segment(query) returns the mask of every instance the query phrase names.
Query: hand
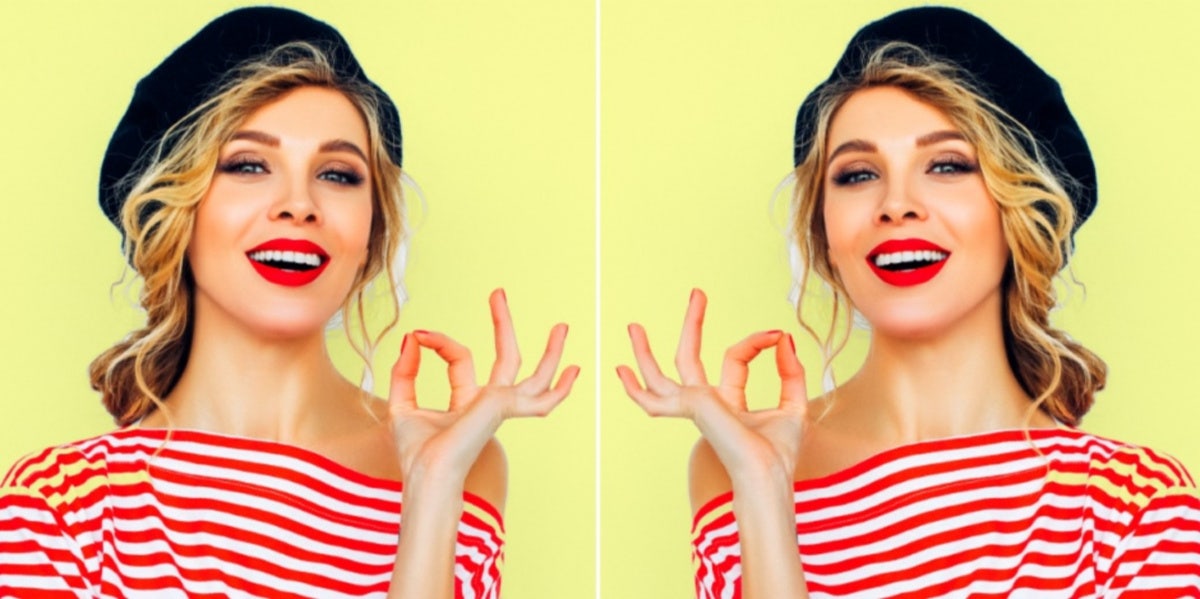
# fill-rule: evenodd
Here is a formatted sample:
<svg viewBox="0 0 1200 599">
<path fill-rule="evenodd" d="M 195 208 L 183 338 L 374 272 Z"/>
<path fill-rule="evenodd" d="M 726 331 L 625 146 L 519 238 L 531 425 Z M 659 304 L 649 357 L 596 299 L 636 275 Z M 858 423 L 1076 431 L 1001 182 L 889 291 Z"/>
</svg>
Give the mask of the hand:
<svg viewBox="0 0 1200 599">
<path fill-rule="evenodd" d="M 489 298 L 494 327 L 496 358 L 486 386 L 478 387 L 471 353 L 467 348 L 440 332 L 418 331 L 405 335 L 400 355 L 393 368 L 389 402 L 390 414 L 404 479 L 440 479 L 461 485 L 480 452 L 504 420 L 509 418 L 547 415 L 568 395 L 580 369 L 574 365 L 567 367 L 552 387 L 552 382 L 560 361 L 567 332 L 565 323 L 552 327 L 546 349 L 533 374 L 519 382 L 515 382 L 520 366 L 520 356 L 505 295 L 499 288 Z M 422 346 L 434 350 L 447 364 L 451 393 L 448 410 L 442 411 L 422 408 L 417 404 L 415 385 Z"/>
<path fill-rule="evenodd" d="M 727 471 L 735 481 L 743 473 L 752 475 L 768 473 L 786 477 L 789 484 L 795 471 L 807 410 L 807 397 L 803 368 L 797 358 L 792 337 L 778 330 L 754 333 L 728 349 L 723 362 L 720 383 L 716 386 L 709 385 L 700 357 L 701 334 L 706 302 L 703 292 L 694 289 L 690 300 L 676 356 L 679 383 L 663 374 L 651 352 L 644 328 L 636 324 L 628 326 L 637 365 L 646 384 L 642 386 L 631 368 L 622 365 L 617 368 L 617 373 L 630 397 L 650 415 L 691 419 L 711 445 Z M 750 362 L 762 351 L 774 345 L 776 364 L 781 381 L 780 401 L 776 408 L 754 411 L 747 410 L 745 391 Z"/>
</svg>

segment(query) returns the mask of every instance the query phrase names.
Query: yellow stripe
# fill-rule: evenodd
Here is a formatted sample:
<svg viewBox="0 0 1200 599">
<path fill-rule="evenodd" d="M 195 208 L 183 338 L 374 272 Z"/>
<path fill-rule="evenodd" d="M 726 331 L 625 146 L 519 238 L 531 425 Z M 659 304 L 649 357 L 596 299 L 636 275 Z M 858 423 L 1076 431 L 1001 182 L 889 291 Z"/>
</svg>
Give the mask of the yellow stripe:
<svg viewBox="0 0 1200 599">
<path fill-rule="evenodd" d="M 142 483 L 149 479 L 148 473 L 144 468 L 134 472 L 105 475 L 107 463 L 103 457 L 89 458 L 74 446 L 63 446 L 52 449 L 39 459 L 33 455 L 17 466 L 24 471 L 18 480 L 10 481 L 10 486 L 26 488 L 35 494 L 42 496 L 50 507 L 57 510 L 92 492 L 99 487 L 111 487 Z M 88 470 L 91 474 L 74 484 L 68 484 L 67 477 L 76 477 Z M 69 461 L 67 457 L 82 456 L 83 460 Z M 57 473 L 49 474 L 57 468 Z"/>
<path fill-rule="evenodd" d="M 716 506 L 712 509 L 706 512 L 704 516 L 699 521 L 695 523 L 693 539 L 698 539 L 701 531 L 717 519 L 725 516 L 731 511 L 732 507 L 731 502 L 726 502 Z"/>
<path fill-rule="evenodd" d="M 479 519 L 491 529 L 498 538 L 503 542 L 504 538 L 504 533 L 498 521 L 493 514 L 476 505 L 469 501 L 463 501 L 463 510 L 464 514 L 469 514 Z"/>
</svg>

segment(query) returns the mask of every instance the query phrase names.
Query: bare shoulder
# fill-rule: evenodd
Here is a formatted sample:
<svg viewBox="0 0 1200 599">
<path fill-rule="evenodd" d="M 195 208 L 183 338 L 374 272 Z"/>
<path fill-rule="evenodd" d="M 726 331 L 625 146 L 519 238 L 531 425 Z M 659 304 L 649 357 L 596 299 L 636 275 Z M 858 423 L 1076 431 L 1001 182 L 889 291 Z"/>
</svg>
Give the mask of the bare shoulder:
<svg viewBox="0 0 1200 599">
<path fill-rule="evenodd" d="M 728 492 L 732 489 L 732 482 L 725 468 L 717 455 L 707 440 L 701 438 L 694 445 L 689 462 L 689 490 L 692 512 L 694 514 L 707 503 L 718 496 Z"/>
<path fill-rule="evenodd" d="M 507 490 L 507 459 L 503 448 L 494 436 L 484 446 L 466 478 L 464 485 L 464 490 L 482 498 L 502 513 L 504 513 Z"/>
</svg>

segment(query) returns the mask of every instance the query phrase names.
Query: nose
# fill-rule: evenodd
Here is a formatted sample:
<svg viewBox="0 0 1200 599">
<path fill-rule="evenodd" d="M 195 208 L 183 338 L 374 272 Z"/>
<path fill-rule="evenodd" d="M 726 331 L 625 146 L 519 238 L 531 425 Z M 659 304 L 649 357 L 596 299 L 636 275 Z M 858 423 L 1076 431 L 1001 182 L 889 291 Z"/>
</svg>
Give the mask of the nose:
<svg viewBox="0 0 1200 599">
<path fill-rule="evenodd" d="M 920 199 L 920 194 L 915 182 L 906 177 L 900 176 L 893 176 L 884 190 L 884 194 L 880 202 L 875 215 L 875 223 L 880 224 L 896 224 L 906 221 L 923 221 L 927 216 L 926 209 Z"/>
<path fill-rule="evenodd" d="M 321 213 L 318 205 L 311 193 L 306 181 L 293 181 L 279 190 L 279 195 L 271 208 L 270 219 L 275 220 L 289 220 L 296 224 L 304 223 L 315 224 L 321 222 Z"/>
</svg>

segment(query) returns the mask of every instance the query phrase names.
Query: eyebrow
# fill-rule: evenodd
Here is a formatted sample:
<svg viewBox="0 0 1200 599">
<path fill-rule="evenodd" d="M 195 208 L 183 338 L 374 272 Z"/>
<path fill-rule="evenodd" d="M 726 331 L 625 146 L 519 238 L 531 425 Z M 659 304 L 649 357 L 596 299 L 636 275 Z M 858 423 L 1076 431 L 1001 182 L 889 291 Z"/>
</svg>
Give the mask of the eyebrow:
<svg viewBox="0 0 1200 599">
<path fill-rule="evenodd" d="M 321 152 L 347 152 L 355 154 L 361 158 L 364 162 L 369 163 L 365 152 L 355 144 L 347 140 L 341 139 L 336 139 L 322 143 L 318 149 Z"/>
<path fill-rule="evenodd" d="M 345 139 L 334 139 L 322 143 L 318 148 L 318 152 L 346 152 L 354 154 L 361 158 L 364 162 L 369 162 L 365 152 L 357 145 Z M 280 138 L 261 131 L 253 130 L 242 130 L 234 133 L 229 141 L 246 140 L 255 142 L 275 148 L 280 147 Z"/>
<path fill-rule="evenodd" d="M 955 130 L 941 130 L 925 134 L 917 138 L 915 143 L 916 147 L 923 147 L 950 140 L 966 141 L 965 135 Z M 841 144 L 830 154 L 829 163 L 840 154 L 851 151 L 866 152 L 876 152 L 877 148 L 874 144 L 866 140 L 854 139 Z"/>
</svg>

